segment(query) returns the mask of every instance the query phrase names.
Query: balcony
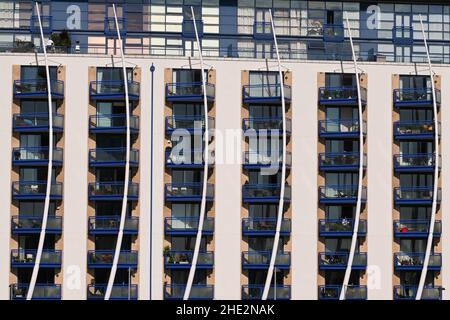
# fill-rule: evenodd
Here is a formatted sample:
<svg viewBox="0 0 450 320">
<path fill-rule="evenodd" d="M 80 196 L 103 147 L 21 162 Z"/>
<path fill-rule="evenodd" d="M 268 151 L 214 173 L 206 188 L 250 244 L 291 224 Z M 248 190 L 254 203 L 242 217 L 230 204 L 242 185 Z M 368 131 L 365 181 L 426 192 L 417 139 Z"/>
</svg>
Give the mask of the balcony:
<svg viewBox="0 0 450 320">
<path fill-rule="evenodd" d="M 183 131 L 187 131 L 189 133 L 203 133 L 205 129 L 205 117 L 201 115 L 183 116 L 178 116 L 172 115 L 174 116 L 166 116 L 166 134 L 172 134 L 177 129 L 179 134 L 183 134 Z M 209 129 L 214 129 L 215 125 L 215 119 L 212 117 L 208 117 L 208 125 Z"/>
<path fill-rule="evenodd" d="M 319 220 L 319 235 L 322 237 L 352 237 L 354 227 L 354 223 L 353 219 L 348 219 L 345 218 L 341 219 L 323 219 Z M 358 231 L 357 233 L 359 237 L 364 237 L 367 233 L 367 221 L 360 219 L 358 227 Z"/>
<path fill-rule="evenodd" d="M 291 285 L 276 285 L 269 288 L 267 299 L 270 300 L 291 300 Z M 255 285 L 249 284 L 251 285 L 242 285 L 242 300 L 261 300 L 263 293 L 264 289 L 264 285 L 255 284 Z"/>
<path fill-rule="evenodd" d="M 189 300 L 210 300 L 214 299 L 214 286 L 205 284 L 193 284 L 190 293 Z M 169 300 L 182 300 L 184 296 L 186 285 L 172 284 L 164 284 L 164 299 Z"/>
<path fill-rule="evenodd" d="M 89 118 L 89 128 L 91 133 L 126 133 L 127 129 L 127 123 L 125 114 L 98 114 L 96 115 L 91 115 Z M 137 134 L 139 131 L 139 116 L 130 116 L 130 134 Z"/>
<path fill-rule="evenodd" d="M 401 252 L 399 253 L 394 253 L 394 266 L 395 270 L 399 271 L 412 270 L 417 271 L 421 271 L 423 267 L 425 258 L 425 253 L 420 253 L 416 252 L 408 253 Z M 442 257 L 440 253 L 431 253 L 429 260 L 428 270 L 439 271 L 442 265 Z"/>
<path fill-rule="evenodd" d="M 415 285 L 399 285 L 394 287 L 393 296 L 394 294 L 394 300 L 415 300 L 416 298 L 418 287 Z M 443 289 L 441 286 L 437 286 L 431 285 L 433 286 L 425 286 L 423 289 L 421 299 L 424 300 L 442 300 L 442 293 Z"/>
<path fill-rule="evenodd" d="M 332 185 L 330 186 L 321 186 L 319 189 L 319 195 L 320 203 L 325 204 L 334 204 L 332 203 L 341 204 L 339 203 L 352 204 L 357 203 L 358 197 L 358 185 Z M 363 186 L 361 192 L 361 202 L 365 203 L 367 200 L 367 187 Z"/>
<path fill-rule="evenodd" d="M 11 268 L 33 268 L 36 262 L 37 250 L 12 249 L 11 252 Z M 62 251 L 58 250 L 54 250 L 44 249 L 42 253 L 40 262 L 39 266 L 42 268 L 61 268 L 62 258 Z"/>
<path fill-rule="evenodd" d="M 42 227 L 42 216 L 17 215 L 19 216 L 13 216 L 11 220 L 11 230 L 13 234 L 40 234 Z M 62 234 L 63 221 L 61 216 L 49 216 L 47 220 L 46 230 L 46 234 Z"/>
<path fill-rule="evenodd" d="M 394 105 L 396 108 L 409 107 L 433 107 L 433 96 L 431 88 L 413 88 L 409 89 L 394 89 Z M 436 101 L 438 107 L 441 103 L 441 94 L 440 90 L 436 89 Z"/>
<path fill-rule="evenodd" d="M 319 123 L 319 134 L 320 138 L 343 139 L 347 138 L 350 139 L 359 139 L 360 135 L 360 129 L 359 120 L 320 120 Z M 367 128 L 366 123 L 364 120 L 363 125 L 363 135 L 366 136 Z"/>
<path fill-rule="evenodd" d="M 90 81 L 90 100 L 125 100 L 125 86 L 123 80 L 119 80 L 117 81 Z M 132 81 L 128 81 L 128 96 L 130 101 L 135 101 L 139 100 L 140 96 L 140 83 Z"/>
<path fill-rule="evenodd" d="M 353 87 L 323 87 L 319 88 L 319 104 L 322 106 L 358 106 L 359 103 L 357 86 Z M 360 87 L 361 97 L 361 102 L 364 106 L 367 102 L 367 89 Z"/>
<path fill-rule="evenodd" d="M 204 168 L 205 164 L 203 154 L 204 154 L 203 150 L 192 150 L 190 151 L 178 150 L 179 153 L 174 153 L 170 149 L 166 151 L 166 168 Z M 213 166 L 215 160 L 209 157 L 209 166 Z"/>
<path fill-rule="evenodd" d="M 164 253 L 164 264 L 166 269 L 189 269 L 192 265 L 194 251 L 182 251 L 170 250 Z M 214 265 L 214 252 L 210 251 L 206 252 L 201 250 L 198 254 L 197 266 L 196 264 L 197 269 L 212 269 Z"/>
<path fill-rule="evenodd" d="M 196 25 L 194 28 L 194 20 L 190 19 L 184 19 L 182 25 L 182 36 L 186 38 L 196 38 L 195 28 L 197 29 L 197 32 L 200 40 L 203 36 L 203 32 L 204 26 L 203 20 L 199 19 L 195 19 L 195 25 Z"/>
<path fill-rule="evenodd" d="M 88 267 L 92 269 L 97 268 L 111 268 L 113 264 L 115 250 L 89 250 L 87 259 Z M 120 253 L 117 265 L 117 268 L 122 269 L 127 269 L 129 268 L 136 269 L 138 265 L 138 251 L 129 251 L 122 250 Z"/>
<path fill-rule="evenodd" d="M 276 231 L 277 219 L 275 218 L 244 218 L 242 221 L 242 231 L 244 236 L 274 236 Z M 289 236 L 291 232 L 291 219 L 283 218 L 281 222 L 280 235 L 283 236 Z"/>
<path fill-rule="evenodd" d="M 13 131 L 18 133 L 25 132 L 49 132 L 49 118 L 48 113 L 24 113 L 20 114 L 13 114 Z M 53 131 L 56 133 L 60 133 L 64 131 L 64 117 L 61 115 L 53 113 Z"/>
<path fill-rule="evenodd" d="M 394 203 L 397 205 L 431 205 L 433 201 L 433 187 L 398 187 L 394 189 Z M 437 197 L 437 202 L 440 203 L 441 199 L 441 188 L 438 188 Z"/>
<path fill-rule="evenodd" d="M 114 284 L 111 291 L 110 300 L 138 300 L 138 284 Z M 107 286 L 106 284 L 92 284 L 88 285 L 87 292 L 87 300 L 104 300 L 106 292 Z"/>
<path fill-rule="evenodd" d="M 118 234 L 120 228 L 120 224 L 121 218 L 119 214 L 115 216 L 95 216 L 89 217 L 88 222 L 88 229 L 90 235 L 108 235 L 106 234 L 114 235 Z M 127 216 L 125 219 L 123 233 L 129 235 L 137 235 L 139 228 L 139 217 L 131 216 Z"/>
<path fill-rule="evenodd" d="M 433 172 L 435 168 L 436 164 L 436 159 L 435 154 L 430 153 L 428 154 L 400 154 L 394 155 L 394 167 L 395 171 L 400 172 Z M 441 159 L 439 156 L 438 168 L 440 168 Z"/>
<path fill-rule="evenodd" d="M 342 24 L 325 24 L 323 27 L 323 41 L 326 42 L 343 42 L 345 38 L 344 25 Z"/>
<path fill-rule="evenodd" d="M 14 200 L 45 200 L 46 195 L 47 183 L 46 181 L 17 181 L 12 183 L 12 196 Z M 50 189 L 50 200 L 62 200 L 63 194 L 63 187 L 62 183 L 58 182 L 52 182 Z"/>
<path fill-rule="evenodd" d="M 202 200 L 203 183 L 178 183 L 174 184 L 165 184 L 165 197 L 166 201 L 177 202 L 201 202 Z M 214 201 L 214 185 L 210 184 L 207 184 L 206 189 L 206 201 Z"/>
<path fill-rule="evenodd" d="M 346 152 L 342 153 L 321 153 L 319 156 L 319 169 L 324 172 L 335 171 L 358 171 L 360 163 L 360 156 L 359 152 Z M 367 164 L 367 157 L 365 153 L 363 156 L 363 168 L 366 168 Z"/>
<path fill-rule="evenodd" d="M 267 22 L 255 21 L 253 25 L 253 38 L 257 40 L 273 40 L 272 26 L 270 22 Z"/>
<path fill-rule="evenodd" d="M 270 155 L 269 153 L 272 151 L 266 150 L 261 152 L 249 151 L 244 152 L 243 165 L 244 169 L 259 169 L 268 168 L 266 169 L 272 168 L 277 169 L 281 167 L 283 163 L 281 151 L 277 154 Z M 292 156 L 291 152 L 286 152 L 286 159 L 285 163 L 287 168 L 291 168 L 292 162 Z"/>
<path fill-rule="evenodd" d="M 203 82 L 191 82 L 189 83 L 170 83 L 166 84 L 166 100 L 172 102 L 180 102 L 184 101 L 189 102 L 204 102 L 204 97 Z M 206 97 L 208 102 L 213 102 L 215 99 L 215 84 L 206 83 Z"/>
<path fill-rule="evenodd" d="M 124 181 L 120 182 L 101 182 L 89 183 L 88 189 L 89 201 L 113 200 L 120 201 L 124 198 Z M 139 184 L 135 183 L 129 183 L 128 194 L 128 200 L 137 201 L 139 197 Z"/>
<path fill-rule="evenodd" d="M 396 220 L 393 225 L 394 231 L 394 236 L 398 238 L 427 238 L 429 233 L 430 221 L 428 220 L 410 219 L 412 220 Z M 441 220 L 436 220 L 433 231 L 433 236 L 438 238 L 441 234 L 442 226 Z"/>
<path fill-rule="evenodd" d="M 13 148 L 12 155 L 12 162 L 13 166 L 39 166 L 48 165 L 49 159 L 49 147 L 28 147 L 26 148 Z M 53 148 L 52 166 L 62 166 L 63 162 L 63 148 Z"/>
<path fill-rule="evenodd" d="M 423 121 L 400 121 L 394 122 L 394 126 L 393 130 L 394 134 L 394 138 L 397 140 L 433 140 L 435 136 L 435 126 L 434 121 L 430 120 L 425 120 Z M 438 132 L 440 137 L 440 124 L 439 122 Z"/>
<path fill-rule="evenodd" d="M 92 167 L 121 167 L 126 165 L 126 148 L 98 148 L 89 150 L 89 165 Z M 132 167 L 139 167 L 139 150 L 135 149 L 131 149 L 129 157 L 129 165 Z"/>
<path fill-rule="evenodd" d="M 61 300 L 61 284 L 36 284 L 33 293 L 32 300 Z M 29 284 L 21 283 L 15 284 L 10 285 L 10 294 L 11 300 L 26 300 L 29 286 Z"/>
<path fill-rule="evenodd" d="M 339 300 L 340 294 L 341 294 L 342 286 L 340 285 L 323 285 L 318 287 L 318 292 L 319 300 Z M 349 285 L 346 290 L 345 297 L 346 300 L 367 300 L 367 287 L 360 285 Z"/>
<path fill-rule="evenodd" d="M 259 118 L 243 118 L 243 130 L 246 132 L 250 130 L 256 131 L 256 133 L 265 132 L 269 135 L 273 134 L 282 136 L 283 125 L 283 121 L 281 117 L 263 117 Z M 289 135 L 292 133 L 292 123 L 291 119 L 287 118 L 286 121 L 286 134 Z"/>
<path fill-rule="evenodd" d="M 242 195 L 243 202 L 248 203 L 278 203 L 280 199 L 280 192 L 281 186 L 278 184 L 266 184 L 268 185 L 260 184 L 247 184 L 243 186 Z M 291 187 L 286 184 L 283 198 L 285 202 L 291 202 Z"/>
<path fill-rule="evenodd" d="M 348 252 L 320 252 L 319 255 L 319 268 L 322 270 L 345 270 L 348 264 L 349 254 Z M 352 267 L 353 270 L 365 270 L 367 266 L 367 253 L 359 253 L 355 252 Z"/>
<path fill-rule="evenodd" d="M 272 252 L 270 251 L 247 251 L 242 253 L 242 269 L 265 269 L 269 268 Z M 275 261 L 275 267 L 281 269 L 289 269 L 291 264 L 291 256 L 290 252 L 284 252 L 278 251 Z"/>
<path fill-rule="evenodd" d="M 48 99 L 48 94 L 47 79 L 31 79 L 29 80 L 14 80 L 14 99 Z M 60 100 L 64 99 L 64 82 L 57 80 L 52 80 L 50 81 L 52 100 Z"/>
<path fill-rule="evenodd" d="M 281 104 L 281 84 L 258 84 L 256 85 L 247 85 L 243 86 L 243 102 L 249 104 L 255 103 L 259 104 L 264 103 L 271 103 Z M 286 103 L 290 103 L 291 99 L 291 87 L 287 85 L 284 85 L 284 97 Z"/>
<path fill-rule="evenodd" d="M 198 231 L 199 223 L 199 217 L 166 217 L 165 220 L 165 235 L 196 235 Z M 205 217 L 203 225 L 202 234 L 205 235 L 213 235 L 214 231 L 214 218 Z"/>
</svg>

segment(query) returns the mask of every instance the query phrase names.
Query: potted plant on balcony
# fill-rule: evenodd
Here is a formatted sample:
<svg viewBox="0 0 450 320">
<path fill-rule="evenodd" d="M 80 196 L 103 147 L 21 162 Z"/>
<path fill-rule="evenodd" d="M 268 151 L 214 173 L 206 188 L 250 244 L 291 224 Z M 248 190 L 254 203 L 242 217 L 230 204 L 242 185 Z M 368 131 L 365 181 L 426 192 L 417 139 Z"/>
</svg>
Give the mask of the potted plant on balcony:
<svg viewBox="0 0 450 320">
<path fill-rule="evenodd" d="M 62 52 L 66 53 L 68 52 L 70 47 L 71 47 L 71 40 L 70 35 L 67 30 L 64 30 L 60 33 L 56 33 L 51 35 L 51 38 L 54 43 L 54 46 Z"/>
</svg>

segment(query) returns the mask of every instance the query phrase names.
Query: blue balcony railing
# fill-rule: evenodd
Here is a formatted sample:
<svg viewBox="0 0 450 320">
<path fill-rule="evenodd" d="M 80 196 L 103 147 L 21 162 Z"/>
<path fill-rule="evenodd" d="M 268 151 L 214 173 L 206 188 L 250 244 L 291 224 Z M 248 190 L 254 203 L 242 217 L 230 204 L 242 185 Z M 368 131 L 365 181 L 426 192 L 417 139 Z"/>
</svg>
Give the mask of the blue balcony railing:
<svg viewBox="0 0 450 320">
<path fill-rule="evenodd" d="M 194 253 L 192 250 L 188 251 L 188 250 L 170 250 L 164 253 L 164 262 L 165 268 L 172 269 L 187 269 L 191 267 Z M 197 269 L 209 269 L 213 268 L 214 264 L 214 252 L 210 251 L 200 251 L 198 254 Z"/>
<path fill-rule="evenodd" d="M 342 285 L 323 285 L 318 287 L 318 294 L 319 300 L 339 300 L 342 288 Z M 349 285 L 345 293 L 345 300 L 367 300 L 367 287 L 362 285 Z"/>
<path fill-rule="evenodd" d="M 184 19 L 182 25 L 182 33 L 183 37 L 190 38 L 196 38 L 195 28 L 197 29 L 197 31 L 199 38 L 203 37 L 204 24 L 202 19 L 197 19 L 195 21 L 195 25 L 196 25 L 194 28 L 194 20 L 190 19 Z"/>
<path fill-rule="evenodd" d="M 12 217 L 11 222 L 12 234 L 40 234 L 42 227 L 42 216 L 21 215 L 17 215 Z M 62 222 L 63 220 L 61 216 L 49 216 L 47 220 L 46 231 L 47 234 L 61 234 L 63 225 Z"/>
<path fill-rule="evenodd" d="M 353 235 L 354 223 L 354 219 L 341 218 L 343 219 L 321 219 L 319 222 L 319 233 L 321 237 L 350 237 Z M 360 219 L 358 227 L 358 236 L 365 236 L 367 233 L 367 220 Z"/>
<path fill-rule="evenodd" d="M 196 235 L 198 231 L 199 223 L 199 217 L 166 217 L 165 220 L 165 234 L 170 235 Z M 214 231 L 214 218 L 206 217 L 204 220 L 203 224 L 202 235 L 212 235 Z"/>
<path fill-rule="evenodd" d="M 424 154 L 400 154 L 394 155 L 394 169 L 399 172 L 423 172 L 434 171 L 436 164 L 436 159 L 435 154 L 431 153 L 426 153 Z M 440 156 L 437 164 L 440 169 Z"/>
<path fill-rule="evenodd" d="M 91 115 L 89 118 L 89 128 L 92 133 L 125 133 L 127 124 L 125 114 L 99 114 L 95 115 Z M 130 116 L 130 132 L 136 134 L 139 130 L 139 116 Z"/>
<path fill-rule="evenodd" d="M 319 189 L 319 197 L 321 203 L 356 203 L 358 198 L 358 185 L 331 185 L 329 186 L 321 186 Z M 363 186 L 361 192 L 361 201 L 366 203 L 367 199 L 367 187 Z"/>
<path fill-rule="evenodd" d="M 274 133 L 280 135 L 282 134 L 283 124 L 282 118 L 278 117 L 260 117 L 256 118 L 243 118 L 243 130 L 246 131 L 250 130 L 254 130 L 258 132 L 262 131 L 266 131 L 268 135 Z M 291 119 L 286 119 L 286 134 L 291 134 L 292 130 L 292 123 Z"/>
<path fill-rule="evenodd" d="M 33 292 L 32 300 L 61 300 L 61 284 L 41 284 L 39 283 L 35 285 Z M 29 287 L 29 284 L 23 283 L 15 284 L 10 285 L 10 294 L 11 300 L 26 300 Z"/>
<path fill-rule="evenodd" d="M 328 269 L 339 270 L 346 269 L 348 262 L 349 256 L 349 252 L 320 252 L 319 255 L 319 267 L 323 270 Z M 353 258 L 352 269 L 358 270 L 362 270 L 366 269 L 367 263 L 367 253 L 355 253 Z"/>
<path fill-rule="evenodd" d="M 266 150 L 261 152 L 249 151 L 244 152 L 243 163 L 244 168 L 247 169 L 270 168 L 270 167 L 275 168 L 282 166 L 283 161 L 281 151 L 277 154 L 267 154 L 271 152 L 270 150 Z M 287 168 L 290 168 L 292 164 L 292 156 L 291 152 L 286 152 L 286 159 L 285 163 Z"/>
<path fill-rule="evenodd" d="M 433 106 L 433 96 L 431 88 L 410 88 L 406 89 L 394 89 L 394 105 L 397 107 L 414 107 Z M 441 93 L 439 89 L 435 89 L 436 95 L 436 102 L 438 106 L 441 104 Z"/>
<path fill-rule="evenodd" d="M 115 250 L 89 250 L 87 259 L 88 263 L 88 268 L 111 268 L 113 263 Z M 138 265 L 138 251 L 126 250 L 121 250 L 118 261 L 117 268 L 131 268 L 135 269 Z"/>
<path fill-rule="evenodd" d="M 319 156 L 319 167 L 321 171 L 355 171 L 359 170 L 360 160 L 360 156 L 359 152 L 346 152 L 342 153 L 321 153 Z M 363 156 L 363 167 L 365 168 L 367 165 L 367 157 L 365 153 Z"/>
<path fill-rule="evenodd" d="M 33 268 L 36 262 L 37 250 L 13 249 L 11 252 L 11 268 Z M 61 268 L 62 258 L 62 251 L 58 250 L 44 249 L 41 256 L 40 265 L 41 268 Z"/>
<path fill-rule="evenodd" d="M 323 27 L 323 40 L 326 42 L 343 42 L 345 38 L 344 28 L 344 24 L 325 24 Z"/>
<path fill-rule="evenodd" d="M 271 40 L 273 37 L 272 30 L 272 26 L 270 22 L 256 21 L 255 21 L 253 25 L 253 35 L 254 39 L 261 40 Z"/>
<path fill-rule="evenodd" d="M 25 148 L 13 148 L 12 155 L 12 162 L 14 166 L 34 166 L 47 165 L 49 160 L 49 147 L 27 147 Z M 54 148 L 53 153 L 52 162 L 53 166 L 61 166 L 63 163 L 63 148 Z"/>
<path fill-rule="evenodd" d="M 214 299 L 214 286 L 205 284 L 194 284 L 191 288 L 189 299 L 192 300 L 210 300 Z M 169 300 L 182 300 L 184 296 L 186 285 L 172 284 L 164 284 L 164 299 Z"/>
<path fill-rule="evenodd" d="M 275 218 L 268 218 L 254 217 L 252 218 L 244 218 L 242 221 L 242 231 L 244 236 L 270 236 L 274 235 L 276 231 L 277 219 Z M 280 235 L 284 236 L 288 236 L 291 232 L 291 219 L 283 218 L 281 224 Z"/>
<path fill-rule="evenodd" d="M 121 218 L 119 214 L 115 216 L 95 216 L 89 217 L 88 222 L 88 230 L 91 235 L 106 234 L 117 234 L 119 231 Z M 138 234 L 139 226 L 139 217 L 133 216 L 127 216 L 125 220 L 123 232 L 125 234 L 129 234 L 134 235 Z"/>
<path fill-rule="evenodd" d="M 270 263 L 272 252 L 270 251 L 246 251 L 242 253 L 242 269 L 267 269 Z M 275 260 L 275 267 L 282 269 L 289 269 L 291 264 L 291 256 L 290 252 L 286 252 L 278 251 Z"/>
<path fill-rule="evenodd" d="M 319 88 L 319 101 L 320 105 L 336 105 L 345 106 L 343 105 L 357 106 L 359 102 L 358 99 L 358 91 L 356 86 L 352 87 L 323 87 Z M 367 100 L 367 90 L 364 88 L 360 88 L 361 96 L 361 100 L 362 104 L 366 104 Z"/>
<path fill-rule="evenodd" d="M 243 99 L 244 103 L 281 103 L 281 84 L 258 84 L 256 85 L 247 85 L 243 86 Z M 291 87 L 287 85 L 284 85 L 284 95 L 286 103 L 291 101 Z"/>
<path fill-rule="evenodd" d="M 280 199 L 281 185 L 277 184 L 247 184 L 243 186 L 242 195 L 243 202 L 249 202 L 247 203 L 258 202 L 265 203 L 278 202 Z M 283 198 L 285 202 L 290 202 L 291 198 L 291 187 L 286 184 Z"/>
<path fill-rule="evenodd" d="M 189 150 L 191 151 L 178 150 L 179 153 L 173 152 L 174 151 L 170 149 L 166 151 L 166 168 L 203 168 L 205 163 L 204 160 L 204 150 Z M 215 160 L 211 157 L 209 157 L 209 165 L 213 165 Z"/>
<path fill-rule="evenodd" d="M 17 181 L 12 183 L 12 193 L 13 199 L 18 200 L 27 200 L 40 199 L 44 200 L 46 196 L 47 181 Z M 50 189 L 50 200 L 61 200 L 63 196 L 63 187 L 62 183 L 58 182 L 52 182 Z"/>
<path fill-rule="evenodd" d="M 89 150 L 89 165 L 92 167 L 104 167 L 125 166 L 126 162 L 126 148 L 98 148 Z M 129 162 L 130 166 L 135 167 L 139 166 L 139 150 L 135 149 L 131 149 L 130 152 Z"/>
<path fill-rule="evenodd" d="M 408 253 L 402 252 L 398 253 L 394 253 L 394 266 L 395 270 L 413 270 L 418 271 L 422 270 L 425 258 L 425 253 L 415 252 L 410 252 Z M 428 270 L 433 270 L 437 271 L 441 269 L 442 263 L 442 257 L 440 253 L 431 253 L 429 261 Z"/>
<path fill-rule="evenodd" d="M 178 116 L 175 115 L 171 116 L 166 116 L 166 132 L 171 133 L 176 130 L 180 130 L 185 130 L 191 133 L 196 131 L 203 132 L 205 129 L 205 117 L 201 115 Z M 215 125 L 215 119 L 212 117 L 208 117 L 208 125 L 209 129 L 214 129 Z"/>
<path fill-rule="evenodd" d="M 202 200 L 203 183 L 177 183 L 175 184 L 165 184 L 165 199 L 168 201 L 197 202 Z M 206 189 L 206 201 L 214 201 L 214 184 L 207 184 Z"/>
<path fill-rule="evenodd" d="M 16 132 L 45 132 L 49 131 L 49 118 L 48 113 L 24 113 L 20 114 L 13 114 L 13 130 Z M 53 113 L 53 128 L 54 132 L 63 132 L 64 126 L 64 117 L 61 115 Z"/>
<path fill-rule="evenodd" d="M 398 187 L 394 189 L 394 201 L 396 205 L 403 204 L 417 205 L 422 204 L 432 204 L 433 198 L 433 187 Z M 438 203 L 440 203 L 441 199 L 442 192 L 440 187 L 438 190 L 436 197 Z"/>
<path fill-rule="evenodd" d="M 394 300 L 415 300 L 417 295 L 418 287 L 417 285 L 398 285 L 394 287 L 393 296 L 394 294 Z M 424 300 L 442 300 L 442 295 L 443 287 L 439 286 L 430 285 L 423 288 L 421 299 Z"/>
<path fill-rule="evenodd" d="M 393 130 L 395 139 L 419 140 L 423 139 L 426 140 L 430 140 L 434 139 L 435 131 L 435 126 L 434 121 L 430 120 L 425 120 L 421 121 L 399 121 L 395 122 Z M 439 122 L 438 132 L 440 136 L 440 123 Z"/>
<path fill-rule="evenodd" d="M 202 102 L 204 98 L 203 86 L 202 82 L 178 83 L 170 83 L 166 85 L 166 101 L 193 101 Z M 214 84 L 206 83 L 206 96 L 208 101 L 214 101 L 215 97 L 215 88 Z"/>
<path fill-rule="evenodd" d="M 44 99 L 48 97 L 47 79 L 30 79 L 28 80 L 14 80 L 14 98 L 19 99 L 28 99 L 33 98 Z M 64 99 L 64 82 L 59 80 L 51 80 L 50 82 L 52 98 L 57 100 Z"/>
<path fill-rule="evenodd" d="M 96 182 L 94 183 L 90 183 L 88 187 L 89 200 L 93 201 L 100 200 L 122 200 L 124 195 L 124 182 Z M 139 184 L 135 183 L 129 183 L 128 194 L 128 200 L 137 200 L 139 196 Z"/>
<path fill-rule="evenodd" d="M 319 121 L 319 136 L 322 138 L 350 138 L 354 139 L 359 138 L 360 133 L 360 129 L 359 120 L 352 119 L 354 120 L 323 120 Z M 367 127 L 365 120 L 363 123 L 363 133 L 365 136 Z"/>
<path fill-rule="evenodd" d="M 110 300 L 138 300 L 138 285 L 134 284 L 114 284 L 111 291 Z M 87 292 L 87 300 L 104 300 L 107 288 L 107 284 L 92 284 L 88 285 Z"/>
<path fill-rule="evenodd" d="M 115 81 L 91 81 L 90 86 L 90 98 L 93 100 L 101 99 L 102 100 L 108 100 L 125 99 L 125 88 L 124 81 L 120 80 Z M 128 81 L 128 94 L 129 100 L 139 100 L 140 92 L 140 83 L 132 81 Z"/>
<path fill-rule="evenodd" d="M 428 237 L 429 232 L 430 228 L 430 220 L 414 219 L 410 219 L 408 220 L 404 219 L 402 220 L 395 220 L 393 224 L 394 232 L 394 237 L 419 238 L 424 238 Z M 440 237 L 442 230 L 442 224 L 440 220 L 435 220 L 435 224 L 433 230 L 433 235 L 436 237 Z"/>
<path fill-rule="evenodd" d="M 267 299 L 270 300 L 291 300 L 291 285 L 276 285 L 269 288 Z M 248 285 L 242 285 L 242 300 L 261 300 L 263 293 L 264 289 L 264 285 L 256 284 L 252 284 Z"/>
</svg>

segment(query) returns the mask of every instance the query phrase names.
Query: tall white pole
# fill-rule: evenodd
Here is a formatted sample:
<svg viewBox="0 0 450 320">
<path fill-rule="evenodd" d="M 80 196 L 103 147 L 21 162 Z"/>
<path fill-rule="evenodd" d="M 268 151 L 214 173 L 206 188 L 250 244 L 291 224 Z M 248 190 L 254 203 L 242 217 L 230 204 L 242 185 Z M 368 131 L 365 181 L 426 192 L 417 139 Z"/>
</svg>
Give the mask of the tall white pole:
<svg viewBox="0 0 450 320">
<path fill-rule="evenodd" d="M 201 242 L 204 220 L 206 213 L 206 201 L 208 185 L 208 176 L 209 154 L 209 134 L 208 111 L 207 91 L 202 49 L 198 33 L 195 15 L 193 7 L 191 5 L 191 11 L 194 30 L 199 54 L 201 70 L 203 93 L 204 115 L 204 125 L 205 129 L 204 144 L 204 164 L 203 177 L 202 194 L 198 228 L 195 245 L 186 287 L 183 298 L 185 300 L 189 299 L 195 274 Z"/>
<path fill-rule="evenodd" d="M 359 140 L 359 171 L 358 180 L 357 201 L 354 222 L 351 245 L 344 277 L 339 299 L 341 300 L 345 300 L 349 281 L 351 274 L 354 257 L 358 240 L 358 233 L 360 220 L 362 196 L 362 188 L 364 169 L 364 143 L 363 120 L 363 115 L 361 94 L 360 79 L 356 55 L 354 48 L 351 30 L 348 18 L 346 14 L 346 20 L 352 52 L 355 75 L 357 87 L 358 103 L 359 125 L 360 129 Z"/>
<path fill-rule="evenodd" d="M 286 130 L 286 110 L 284 86 L 284 81 L 279 52 L 275 28 L 273 20 L 272 11 L 269 9 L 270 20 L 277 59 L 279 76 L 282 108 L 282 155 L 281 176 L 280 195 L 278 207 L 277 221 L 273 245 L 268 271 L 262 296 L 262 300 L 267 300 L 271 282 L 271 277 L 274 276 L 275 263 L 278 252 L 279 240 L 284 208 L 284 204 L 286 177 L 286 145 L 287 141 Z"/>
<path fill-rule="evenodd" d="M 126 117 L 126 149 L 125 168 L 124 189 L 122 203 L 120 224 L 112 266 L 105 295 L 105 300 L 109 300 L 111 295 L 112 289 L 114 285 L 115 277 L 117 269 L 117 265 L 119 260 L 122 242 L 125 222 L 127 212 L 128 196 L 130 173 L 130 147 L 131 143 L 130 132 L 130 109 L 129 100 L 128 81 L 123 50 L 123 46 L 116 10 L 115 4 L 113 4 L 113 11 L 120 50 L 122 65 L 123 76 L 125 95 Z"/>
<path fill-rule="evenodd" d="M 436 218 L 439 176 L 439 157 L 440 153 L 439 148 L 439 139 L 438 116 L 436 93 L 434 82 L 434 78 L 427 40 L 421 15 L 419 15 L 420 22 L 424 44 L 426 51 L 428 63 L 431 86 L 432 90 L 434 125 L 434 145 L 435 149 L 434 160 L 434 178 L 432 207 L 429 227 L 426 250 L 424 258 L 423 266 L 415 299 L 420 301 L 425 284 L 433 242 L 434 227 Z"/>
<path fill-rule="evenodd" d="M 38 246 L 36 257 L 28 290 L 27 295 L 27 301 L 32 299 L 39 271 L 45 239 L 49 211 L 50 199 L 52 184 L 53 153 L 53 121 L 52 98 L 51 82 L 45 41 L 44 36 L 42 23 L 40 14 L 40 10 L 38 2 L 35 2 L 35 10 L 37 14 L 39 24 L 41 40 L 41 45 L 43 49 L 47 82 L 48 106 L 49 137 L 47 180 L 46 189 L 46 194 L 45 198 L 41 229 Z"/>
</svg>

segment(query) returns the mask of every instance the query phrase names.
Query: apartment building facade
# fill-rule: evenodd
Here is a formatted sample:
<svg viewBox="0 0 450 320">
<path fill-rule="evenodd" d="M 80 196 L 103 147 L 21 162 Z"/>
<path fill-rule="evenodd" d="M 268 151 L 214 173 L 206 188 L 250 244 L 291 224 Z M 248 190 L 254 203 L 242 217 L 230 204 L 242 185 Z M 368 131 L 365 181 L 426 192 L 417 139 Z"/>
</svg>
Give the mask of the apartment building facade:
<svg viewBox="0 0 450 320">
<path fill-rule="evenodd" d="M 54 1 L 0 1 L 0 77 L 3 114 L 0 118 L 0 205 L 2 209 L 0 235 L 0 299 L 112 300 L 183 299 L 383 300 L 448 299 L 450 252 L 448 246 L 450 221 L 445 214 L 447 203 L 447 143 L 450 132 L 445 107 L 450 101 L 447 89 L 450 76 L 450 5 L 441 3 L 371 1 L 205 0 L 160 0 L 131 2 L 82 1 L 76 2 Z M 124 43 L 122 61 L 118 32 Z M 201 60 L 196 37 L 201 40 Z M 427 47 L 432 65 L 427 65 Z"/>
</svg>

